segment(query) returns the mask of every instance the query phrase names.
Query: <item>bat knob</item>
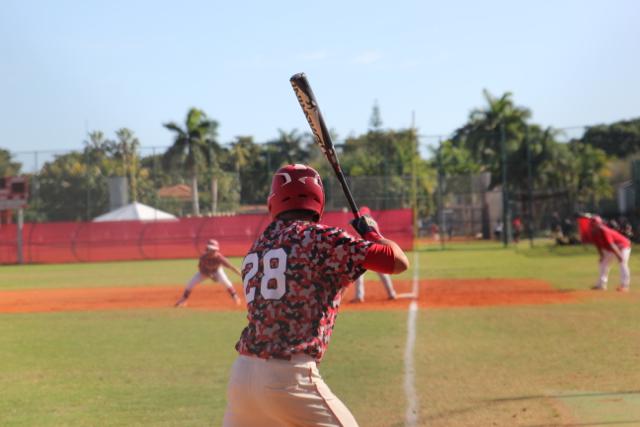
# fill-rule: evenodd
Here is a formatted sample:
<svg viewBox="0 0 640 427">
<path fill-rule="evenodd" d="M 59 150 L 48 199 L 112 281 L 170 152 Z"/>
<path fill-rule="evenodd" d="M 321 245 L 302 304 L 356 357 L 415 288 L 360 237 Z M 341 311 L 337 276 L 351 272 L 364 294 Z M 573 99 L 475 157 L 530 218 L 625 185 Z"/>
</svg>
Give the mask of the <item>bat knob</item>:
<svg viewBox="0 0 640 427">
<path fill-rule="evenodd" d="M 304 72 L 299 72 L 301 73 L 297 73 L 291 76 L 290 81 L 292 81 L 306 78 L 306 76 Z"/>
</svg>

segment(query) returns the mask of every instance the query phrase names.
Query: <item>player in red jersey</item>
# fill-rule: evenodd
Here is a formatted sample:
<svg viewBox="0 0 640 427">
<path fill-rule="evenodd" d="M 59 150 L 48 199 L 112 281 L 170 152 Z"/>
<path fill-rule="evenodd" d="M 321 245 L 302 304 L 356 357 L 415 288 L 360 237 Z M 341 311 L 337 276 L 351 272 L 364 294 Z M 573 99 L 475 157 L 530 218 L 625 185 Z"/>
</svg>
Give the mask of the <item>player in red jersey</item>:
<svg viewBox="0 0 640 427">
<path fill-rule="evenodd" d="M 630 273 L 628 263 L 631 250 L 631 245 L 629 240 L 624 236 L 618 232 L 606 226 L 599 216 L 595 216 L 590 219 L 591 239 L 599 253 L 599 277 L 596 285 L 591 289 L 598 290 L 606 290 L 611 262 L 615 259 L 619 262 L 620 268 L 620 284 L 616 291 L 624 292 L 628 292 L 630 285 Z"/>
<path fill-rule="evenodd" d="M 241 301 L 234 288 L 224 271 L 223 267 L 230 269 L 240 276 L 240 271 L 228 261 L 220 251 L 218 240 L 210 239 L 208 242 L 205 253 L 199 258 L 198 271 L 190 280 L 185 287 L 182 297 L 175 303 L 175 307 L 181 307 L 186 306 L 187 301 L 194 287 L 201 282 L 209 278 L 216 282 L 221 283 L 225 286 L 229 294 L 237 305 L 241 305 Z"/>
<path fill-rule="evenodd" d="M 335 426 L 354 427 L 357 423 L 351 413 L 322 380 L 317 367 L 327 348 L 343 293 L 347 286 L 368 269 L 389 273 L 398 273 L 408 269 L 408 260 L 398 245 L 382 237 L 374 226 L 369 225 L 365 216 L 351 223 L 364 239 L 354 237 L 344 230 L 319 223 L 324 207 L 324 193 L 320 177 L 314 169 L 304 165 L 287 165 L 274 174 L 268 205 L 273 221 L 256 240 L 243 261 L 242 272 L 248 312 L 248 326 L 243 330 L 236 347 L 239 354 L 233 366 L 227 390 L 228 401 L 223 427 Z"/>
</svg>

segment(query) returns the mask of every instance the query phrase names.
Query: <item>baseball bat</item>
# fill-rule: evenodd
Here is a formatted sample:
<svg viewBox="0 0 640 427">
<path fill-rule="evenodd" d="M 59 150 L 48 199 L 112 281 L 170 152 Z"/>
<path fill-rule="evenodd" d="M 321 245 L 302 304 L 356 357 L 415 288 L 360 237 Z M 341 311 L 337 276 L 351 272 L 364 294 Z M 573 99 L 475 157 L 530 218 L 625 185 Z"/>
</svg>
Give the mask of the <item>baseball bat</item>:
<svg viewBox="0 0 640 427">
<path fill-rule="evenodd" d="M 326 158 L 332 167 L 338 180 L 340 183 L 344 194 L 355 218 L 360 216 L 359 211 L 340 165 L 335 148 L 314 94 L 305 74 L 303 73 L 297 73 L 290 78 L 290 82 L 296 95 L 298 101 L 309 124 L 315 141 L 320 147 Z"/>
</svg>

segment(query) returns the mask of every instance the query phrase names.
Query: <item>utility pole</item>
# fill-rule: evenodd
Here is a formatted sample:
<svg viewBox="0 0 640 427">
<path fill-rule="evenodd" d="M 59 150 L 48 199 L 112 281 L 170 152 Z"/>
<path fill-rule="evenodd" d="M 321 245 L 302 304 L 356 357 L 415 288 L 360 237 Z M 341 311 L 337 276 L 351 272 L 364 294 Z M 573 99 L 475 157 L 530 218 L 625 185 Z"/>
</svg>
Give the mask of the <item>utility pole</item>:
<svg viewBox="0 0 640 427">
<path fill-rule="evenodd" d="M 506 137 L 504 123 L 500 123 L 500 137 L 502 172 L 502 191 L 503 205 L 502 210 L 503 232 L 503 246 L 507 247 L 509 243 L 510 231 L 509 204 L 509 196 L 507 186 L 507 158 Z"/>
<path fill-rule="evenodd" d="M 417 159 L 419 155 L 419 144 L 417 132 L 415 126 L 415 111 L 412 111 L 412 116 L 411 135 L 412 141 L 414 145 L 414 152 L 412 158 L 412 188 L 411 186 L 412 194 L 413 216 L 413 222 L 414 238 L 417 238 L 419 233 L 418 226 L 418 214 L 417 191 Z"/>
<path fill-rule="evenodd" d="M 217 212 L 218 185 L 217 179 L 215 175 L 214 166 L 214 156 L 213 141 L 209 139 L 208 143 L 209 157 L 209 168 L 211 191 L 211 212 L 214 216 Z"/>
<path fill-rule="evenodd" d="M 528 126 L 525 129 L 525 139 L 527 159 L 527 172 L 528 194 L 528 216 L 527 220 L 528 234 L 530 246 L 532 249 L 533 245 L 533 180 L 532 169 L 531 146 L 530 148 L 531 142 L 529 136 Z"/>
<path fill-rule="evenodd" d="M 85 175 L 86 183 L 86 221 L 91 221 L 91 207 L 90 209 L 91 201 L 91 174 L 90 176 L 91 170 L 90 157 L 87 146 L 85 149 L 85 157 L 86 171 Z"/>
<path fill-rule="evenodd" d="M 438 197 L 439 229 L 439 234 L 441 246 L 441 249 L 444 249 L 444 211 L 443 192 L 444 178 L 444 174 L 441 155 L 442 141 L 443 140 L 439 139 L 439 144 L 437 152 L 438 172 Z"/>
</svg>

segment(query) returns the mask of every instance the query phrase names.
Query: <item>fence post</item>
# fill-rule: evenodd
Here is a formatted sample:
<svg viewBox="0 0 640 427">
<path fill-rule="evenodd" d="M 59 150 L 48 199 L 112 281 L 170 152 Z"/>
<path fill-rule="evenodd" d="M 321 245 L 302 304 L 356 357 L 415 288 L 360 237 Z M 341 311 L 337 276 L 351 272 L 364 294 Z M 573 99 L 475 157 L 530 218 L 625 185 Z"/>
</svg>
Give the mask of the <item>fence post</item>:
<svg viewBox="0 0 640 427">
<path fill-rule="evenodd" d="M 17 238 L 16 236 L 17 244 L 17 263 L 21 265 L 24 263 L 23 250 L 23 239 L 24 217 L 24 213 L 23 208 L 18 208 L 17 215 Z"/>
</svg>

